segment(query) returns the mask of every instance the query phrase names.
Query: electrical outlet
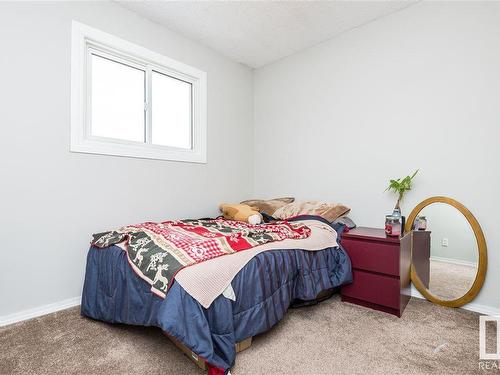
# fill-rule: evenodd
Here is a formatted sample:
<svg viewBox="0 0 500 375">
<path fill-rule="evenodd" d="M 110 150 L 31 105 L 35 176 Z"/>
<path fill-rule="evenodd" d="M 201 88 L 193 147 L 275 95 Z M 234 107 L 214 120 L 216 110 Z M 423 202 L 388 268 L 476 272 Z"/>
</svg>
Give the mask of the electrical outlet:
<svg viewBox="0 0 500 375">
<path fill-rule="evenodd" d="M 448 238 L 443 238 L 442 241 L 442 246 L 444 247 L 448 247 Z"/>
</svg>

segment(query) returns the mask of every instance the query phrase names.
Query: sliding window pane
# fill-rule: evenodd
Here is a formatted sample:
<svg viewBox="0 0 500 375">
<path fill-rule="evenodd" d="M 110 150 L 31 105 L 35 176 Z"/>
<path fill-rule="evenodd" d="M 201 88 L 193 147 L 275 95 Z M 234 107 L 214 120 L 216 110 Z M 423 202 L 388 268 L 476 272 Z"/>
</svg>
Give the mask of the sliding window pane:
<svg viewBox="0 0 500 375">
<path fill-rule="evenodd" d="M 191 138 L 192 122 L 191 110 L 192 102 L 192 85 L 187 82 L 153 71 L 152 76 L 152 143 L 154 144 L 187 149 L 192 149 L 192 144 Z"/>
<path fill-rule="evenodd" d="M 91 105 L 91 134 L 95 136 L 106 137 L 124 140 L 145 142 L 145 118 L 144 113 L 145 91 L 145 72 L 141 70 L 92 54 Z"/>
</svg>

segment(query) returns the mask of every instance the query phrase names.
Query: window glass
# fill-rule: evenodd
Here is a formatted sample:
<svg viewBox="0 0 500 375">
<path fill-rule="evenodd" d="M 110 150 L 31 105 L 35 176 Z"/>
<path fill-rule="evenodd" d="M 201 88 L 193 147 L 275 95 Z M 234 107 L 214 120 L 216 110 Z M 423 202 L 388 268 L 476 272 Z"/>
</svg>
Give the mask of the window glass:
<svg viewBox="0 0 500 375">
<path fill-rule="evenodd" d="M 145 91 L 145 71 L 92 54 L 91 59 L 91 135 L 101 137 L 106 137 L 124 140 L 141 142 L 145 142 L 145 117 L 144 113 Z"/>
<path fill-rule="evenodd" d="M 192 111 L 191 107 L 192 103 L 192 84 L 154 71 L 152 73 L 152 144 L 188 149 L 192 149 Z"/>
</svg>

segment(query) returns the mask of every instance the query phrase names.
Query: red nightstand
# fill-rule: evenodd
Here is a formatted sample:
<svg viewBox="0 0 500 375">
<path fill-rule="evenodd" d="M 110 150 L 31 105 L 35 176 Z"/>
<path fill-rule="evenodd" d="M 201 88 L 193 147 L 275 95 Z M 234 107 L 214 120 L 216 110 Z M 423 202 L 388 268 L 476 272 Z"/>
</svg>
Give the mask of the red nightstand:
<svg viewBox="0 0 500 375">
<path fill-rule="evenodd" d="M 410 281 L 411 249 L 410 236 L 408 235 L 402 238 L 386 236 L 384 229 L 358 227 L 343 234 L 341 244 L 350 257 L 352 263 L 353 277 L 353 283 L 342 287 L 341 291 L 342 301 L 349 302 L 393 314 L 400 318 L 410 298 Z"/>
</svg>

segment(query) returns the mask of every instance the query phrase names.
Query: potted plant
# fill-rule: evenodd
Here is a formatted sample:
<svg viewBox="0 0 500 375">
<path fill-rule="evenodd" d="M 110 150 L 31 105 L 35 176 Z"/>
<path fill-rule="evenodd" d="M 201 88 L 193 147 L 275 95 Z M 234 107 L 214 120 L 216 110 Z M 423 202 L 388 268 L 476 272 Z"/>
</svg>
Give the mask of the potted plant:
<svg viewBox="0 0 500 375">
<path fill-rule="evenodd" d="M 420 169 L 417 169 L 411 176 L 409 175 L 403 178 L 395 179 L 397 180 L 391 179 L 389 185 L 385 191 L 391 191 L 395 192 L 398 196 L 398 198 L 394 209 L 394 213 L 401 215 L 400 203 L 401 203 L 403 199 L 406 192 L 411 190 L 413 178 L 416 176 Z"/>
</svg>

